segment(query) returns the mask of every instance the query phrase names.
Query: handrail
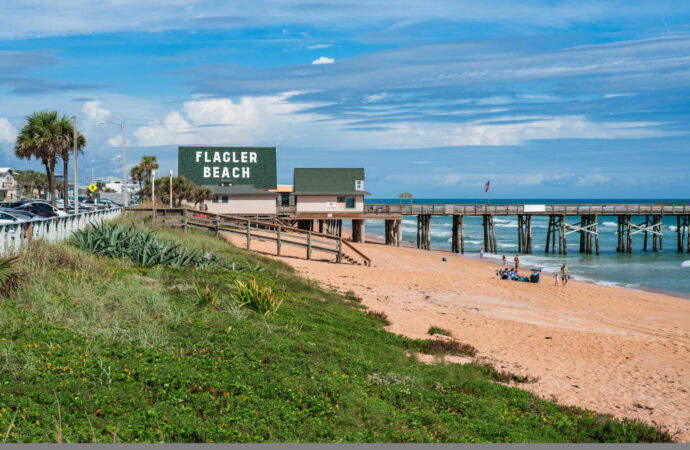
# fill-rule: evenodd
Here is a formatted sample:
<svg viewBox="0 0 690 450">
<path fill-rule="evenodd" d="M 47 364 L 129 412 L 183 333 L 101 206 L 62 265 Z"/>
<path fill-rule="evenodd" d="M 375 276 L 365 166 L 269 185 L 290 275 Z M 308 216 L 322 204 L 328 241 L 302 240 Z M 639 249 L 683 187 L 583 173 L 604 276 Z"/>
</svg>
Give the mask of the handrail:
<svg viewBox="0 0 690 450">
<path fill-rule="evenodd" d="M 184 216 L 184 210 L 192 213 L 206 216 L 210 218 L 212 217 L 247 223 L 267 229 L 274 230 L 281 229 L 281 231 L 307 235 L 312 238 L 317 237 L 325 239 L 336 244 L 343 243 L 354 251 L 358 255 L 363 258 L 367 266 L 371 266 L 371 259 L 369 258 L 341 237 L 302 229 L 294 227 L 279 225 L 272 223 L 254 219 L 226 214 L 204 211 L 193 208 L 164 208 L 142 207 L 128 208 L 132 211 L 165 211 L 163 218 L 172 211 L 179 213 Z M 319 247 L 309 244 L 313 248 L 321 250 L 324 248 Z M 263 236 L 262 238 L 273 239 L 272 237 Z M 215 228 L 209 225 L 208 228 Z M 326 242 L 321 241 L 324 245 Z"/>
<path fill-rule="evenodd" d="M 353 246 L 352 244 L 341 238 L 342 243 L 346 245 L 347 247 L 351 249 L 366 261 L 367 265 L 367 266 L 371 266 L 371 259 L 365 255 Z"/>
</svg>

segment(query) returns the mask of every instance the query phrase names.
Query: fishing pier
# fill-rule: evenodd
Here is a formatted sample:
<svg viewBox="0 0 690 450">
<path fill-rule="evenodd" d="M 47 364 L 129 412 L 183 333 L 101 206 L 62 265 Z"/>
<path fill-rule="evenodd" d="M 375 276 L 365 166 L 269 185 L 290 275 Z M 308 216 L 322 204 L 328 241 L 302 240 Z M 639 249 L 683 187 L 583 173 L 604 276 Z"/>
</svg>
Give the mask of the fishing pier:
<svg viewBox="0 0 690 450">
<path fill-rule="evenodd" d="M 364 242 L 364 220 L 385 220 L 385 245 L 400 246 L 402 241 L 402 217 L 407 216 L 417 216 L 417 248 L 429 250 L 431 240 L 430 227 L 433 216 L 452 216 L 451 252 L 464 253 L 464 217 L 482 217 L 484 250 L 491 253 L 497 253 L 494 216 L 517 216 L 517 252 L 528 254 L 533 254 L 533 237 L 532 220 L 534 216 L 548 217 L 545 253 L 568 254 L 567 242 L 569 238 L 579 239 L 579 252 L 587 254 L 599 254 L 599 217 L 617 217 L 617 252 L 632 253 L 632 237 L 636 234 L 643 234 L 643 251 L 662 251 L 664 247 L 662 225 L 662 219 L 669 216 L 676 217 L 676 248 L 678 252 L 690 252 L 690 204 L 564 204 L 522 205 L 428 204 L 405 205 L 385 204 L 366 204 L 360 212 L 298 214 L 294 207 L 279 207 L 276 213 L 278 219 L 294 223 L 301 228 L 312 230 L 317 222 L 319 231 L 341 233 L 343 220 L 352 220 L 353 242 Z"/>
</svg>

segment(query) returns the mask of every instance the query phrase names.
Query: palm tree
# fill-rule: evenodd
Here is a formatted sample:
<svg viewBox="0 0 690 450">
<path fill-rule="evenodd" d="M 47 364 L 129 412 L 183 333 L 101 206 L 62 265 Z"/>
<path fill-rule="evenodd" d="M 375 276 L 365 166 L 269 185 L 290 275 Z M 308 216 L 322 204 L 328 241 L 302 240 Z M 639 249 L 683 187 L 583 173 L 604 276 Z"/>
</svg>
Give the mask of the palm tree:
<svg viewBox="0 0 690 450">
<path fill-rule="evenodd" d="M 130 172 L 133 182 L 139 185 L 140 185 L 144 178 L 144 172 L 140 166 L 139 165 L 135 165 L 131 170 Z"/>
<path fill-rule="evenodd" d="M 145 173 L 147 181 L 151 179 L 152 171 L 158 169 L 159 167 L 156 156 L 150 155 L 144 155 L 139 165 L 140 169 Z"/>
<path fill-rule="evenodd" d="M 56 206 L 54 171 L 61 149 L 71 141 L 71 132 L 68 136 L 60 123 L 64 117 L 60 117 L 57 111 L 41 111 L 26 117 L 26 122 L 17 137 L 15 148 L 15 155 L 22 159 L 29 159 L 33 157 L 40 160 L 45 167 L 52 204 Z"/>
<path fill-rule="evenodd" d="M 39 189 L 39 194 L 41 189 L 46 183 L 46 178 L 45 174 L 29 169 L 27 170 L 19 170 L 15 171 L 15 179 L 19 185 L 21 185 L 23 189 L 23 195 L 28 195 L 29 199 L 33 197 L 34 189 Z"/>
<path fill-rule="evenodd" d="M 69 138 L 59 150 L 59 155 L 63 162 L 63 183 L 64 211 L 67 212 L 68 208 L 68 165 L 70 154 L 74 147 L 74 129 L 72 124 L 64 115 L 60 120 L 60 124 L 61 134 L 65 135 L 66 134 Z M 78 132 L 77 141 L 77 150 L 80 154 L 84 154 L 82 149 L 86 144 L 86 139 L 82 134 Z M 77 196 L 78 188 L 75 184 L 75 203 L 79 197 Z"/>
<path fill-rule="evenodd" d="M 199 204 L 199 210 L 203 208 L 205 202 L 213 199 L 214 195 L 213 191 L 209 188 L 199 186 L 195 186 L 193 193 L 193 197 L 192 201 L 193 201 L 195 207 Z"/>
</svg>

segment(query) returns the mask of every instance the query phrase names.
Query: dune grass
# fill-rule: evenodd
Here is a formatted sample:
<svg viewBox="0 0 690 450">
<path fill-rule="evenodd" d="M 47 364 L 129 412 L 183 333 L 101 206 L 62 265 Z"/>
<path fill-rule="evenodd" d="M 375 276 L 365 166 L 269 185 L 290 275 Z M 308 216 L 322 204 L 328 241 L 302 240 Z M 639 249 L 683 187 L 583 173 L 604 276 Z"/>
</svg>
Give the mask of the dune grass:
<svg viewBox="0 0 690 450">
<path fill-rule="evenodd" d="M 205 232 L 158 230 L 162 238 L 182 242 L 189 248 L 214 252 L 222 261 L 252 270 L 215 270 L 166 267 L 139 268 L 129 260 L 97 257 L 69 245 L 33 242 L 17 262 L 22 275 L 15 291 L 0 302 L 0 433 L 10 442 L 338 442 L 600 442 L 669 441 L 669 435 L 649 426 L 543 401 L 529 393 L 496 382 L 497 375 L 480 365 L 421 365 L 409 353 L 415 351 L 454 351 L 431 341 L 411 340 L 385 331 L 381 315 L 366 315 L 359 303 L 298 277 L 286 265 L 242 251 Z M 240 306 L 232 298 L 237 281 L 247 283 L 252 279 L 283 301 L 280 309 L 269 315 Z M 219 289 L 213 308 L 198 304 L 194 283 Z"/>
</svg>

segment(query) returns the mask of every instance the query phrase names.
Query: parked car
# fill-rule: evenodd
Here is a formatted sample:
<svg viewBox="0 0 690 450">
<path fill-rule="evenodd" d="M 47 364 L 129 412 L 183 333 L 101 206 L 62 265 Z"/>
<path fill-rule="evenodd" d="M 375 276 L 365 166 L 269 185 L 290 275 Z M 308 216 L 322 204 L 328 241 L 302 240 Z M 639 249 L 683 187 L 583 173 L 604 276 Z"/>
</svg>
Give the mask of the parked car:
<svg viewBox="0 0 690 450">
<path fill-rule="evenodd" d="M 36 216 L 31 216 L 15 212 L 9 212 L 5 210 L 0 210 L 0 225 L 11 224 L 24 221 L 31 221 Z"/>
<path fill-rule="evenodd" d="M 46 202 L 35 201 L 33 202 L 28 202 L 16 208 L 12 208 L 10 211 L 14 210 L 19 212 L 23 211 L 27 211 L 37 215 L 45 218 L 63 216 L 67 215 L 65 212 L 58 209 Z"/>
</svg>

